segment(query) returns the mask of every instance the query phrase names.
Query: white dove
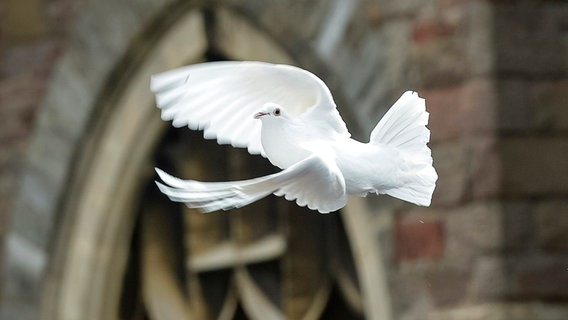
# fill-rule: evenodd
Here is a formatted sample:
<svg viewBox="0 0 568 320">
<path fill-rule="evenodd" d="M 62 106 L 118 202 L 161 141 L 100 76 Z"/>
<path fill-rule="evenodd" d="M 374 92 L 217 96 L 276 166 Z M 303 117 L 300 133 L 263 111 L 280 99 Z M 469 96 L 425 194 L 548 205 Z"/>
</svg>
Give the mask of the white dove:
<svg viewBox="0 0 568 320">
<path fill-rule="evenodd" d="M 191 208 L 198 208 L 204 212 L 239 208 L 272 194 L 296 201 L 298 205 L 325 213 L 338 210 L 346 205 L 349 195 L 365 196 L 369 193 L 386 194 L 422 206 L 429 206 L 437 178 L 428 144 L 430 132 L 426 127 L 429 116 L 425 109 L 425 101 L 412 91 L 405 92 L 372 130 L 368 144 L 353 140 L 337 110 L 330 91 L 323 81 L 313 74 L 298 67 L 258 62 L 225 61 L 196 64 L 155 75 L 151 78 L 151 89 L 156 95 L 156 101 L 163 120 L 172 120 L 175 127 L 187 126 L 194 130 L 204 130 L 204 139 L 216 139 L 218 143 L 247 148 L 250 154 L 260 154 L 283 171 L 254 179 L 225 182 L 205 182 L 178 179 L 156 168 L 157 173 L 166 185 L 156 182 L 160 190 L 173 201 L 182 202 Z"/>
</svg>

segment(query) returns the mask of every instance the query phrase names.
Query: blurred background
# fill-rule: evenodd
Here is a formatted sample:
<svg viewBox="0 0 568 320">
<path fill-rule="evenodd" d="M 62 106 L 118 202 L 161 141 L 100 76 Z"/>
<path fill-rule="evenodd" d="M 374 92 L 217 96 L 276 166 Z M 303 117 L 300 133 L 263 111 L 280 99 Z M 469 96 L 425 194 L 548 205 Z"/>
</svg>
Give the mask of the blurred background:
<svg viewBox="0 0 568 320">
<path fill-rule="evenodd" d="M 403 319 L 407 320 L 568 319 L 568 1 L 395 0 L 201 0 L 4 0 L 0 5 L 0 266 L 0 318 L 5 319 Z M 180 177 L 215 180 L 250 178 L 276 170 L 264 159 L 202 139 L 202 133 L 174 128 L 161 120 L 149 88 L 149 75 L 191 63 L 221 60 L 257 60 L 293 64 L 314 72 L 328 84 L 352 135 L 363 142 L 388 107 L 406 90 L 414 90 L 427 99 L 434 164 L 440 177 L 431 208 L 421 208 L 384 196 L 352 199 L 339 213 L 320 215 L 273 196 L 240 210 L 204 215 L 168 201 L 153 185 L 155 165 Z"/>
</svg>

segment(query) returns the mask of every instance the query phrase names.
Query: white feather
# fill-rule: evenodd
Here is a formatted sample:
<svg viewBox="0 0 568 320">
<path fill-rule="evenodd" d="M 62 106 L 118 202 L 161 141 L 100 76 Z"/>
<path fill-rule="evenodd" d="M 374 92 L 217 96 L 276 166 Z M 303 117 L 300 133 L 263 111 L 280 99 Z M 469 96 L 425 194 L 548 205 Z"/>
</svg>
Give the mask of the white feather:
<svg viewBox="0 0 568 320">
<path fill-rule="evenodd" d="M 307 206 L 311 209 L 326 213 L 338 210 L 346 204 L 347 198 L 343 177 L 337 167 L 326 160 L 316 156 L 312 156 L 278 173 L 254 179 L 226 182 L 203 182 L 192 180 L 181 180 L 167 174 L 159 169 L 155 170 L 166 185 L 157 182 L 159 189 L 173 201 L 184 202 L 189 208 L 198 208 L 205 212 L 209 212 L 217 210 L 227 210 L 241 207 L 265 197 L 272 193 L 292 201 L 294 200 L 301 206 Z"/>
<path fill-rule="evenodd" d="M 429 115 L 425 108 L 425 100 L 419 97 L 415 92 L 406 91 L 379 122 L 372 132 L 370 141 L 375 144 L 384 143 L 398 148 L 404 157 L 408 172 L 413 175 L 413 179 L 401 186 L 385 191 L 388 195 L 423 206 L 429 206 L 438 176 L 432 165 L 431 151 L 427 144 L 430 138 L 430 132 L 426 126 L 428 122 Z"/>
<path fill-rule="evenodd" d="M 205 134 L 208 139 L 216 138 L 220 144 L 229 144 L 239 147 L 246 147 L 251 154 L 264 154 L 260 140 L 260 122 L 253 119 L 253 115 L 265 104 L 270 102 L 286 106 L 290 114 L 299 115 L 310 109 L 318 116 L 314 118 L 325 124 L 326 129 L 349 137 L 345 124 L 337 112 L 335 104 L 327 86 L 318 78 L 308 71 L 288 65 L 276 65 L 260 62 L 246 62 L 224 61 L 191 65 L 152 76 L 150 89 L 156 94 L 156 103 L 162 111 L 162 120 L 172 120 L 175 127 L 187 126 L 195 130 L 206 130 Z M 231 122 L 224 120 L 228 114 L 232 114 Z"/>
<path fill-rule="evenodd" d="M 172 120 L 174 127 L 187 126 L 192 129 L 203 130 L 206 139 L 217 139 L 218 143 L 246 148 L 252 154 L 262 154 L 283 171 L 254 179 L 225 182 L 205 182 L 177 179 L 156 168 L 164 184 L 157 182 L 158 188 L 173 201 L 183 202 L 189 207 L 207 212 L 237 208 L 258 200 L 272 193 L 322 213 L 340 210 L 347 202 L 348 194 L 365 195 L 369 193 L 386 194 L 420 205 L 429 205 L 438 175 L 432 165 L 431 151 L 427 145 L 431 134 L 427 126 L 429 116 L 425 108 L 425 101 L 413 92 L 405 92 L 379 122 L 371 134 L 369 143 L 362 143 L 352 140 L 337 110 L 329 90 L 321 80 L 309 72 L 296 67 L 256 62 L 217 62 L 188 66 L 152 77 L 151 88 L 156 94 L 156 99 L 164 120 Z M 255 120 L 252 115 L 258 112 L 261 121 Z"/>
</svg>

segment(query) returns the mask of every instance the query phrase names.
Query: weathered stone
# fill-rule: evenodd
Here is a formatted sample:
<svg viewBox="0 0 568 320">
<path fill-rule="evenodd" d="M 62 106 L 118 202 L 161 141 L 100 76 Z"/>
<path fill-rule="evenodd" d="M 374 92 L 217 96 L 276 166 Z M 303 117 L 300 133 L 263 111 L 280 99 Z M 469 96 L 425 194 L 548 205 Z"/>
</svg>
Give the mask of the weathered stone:
<svg viewBox="0 0 568 320">
<path fill-rule="evenodd" d="M 464 125 L 463 129 L 466 135 L 477 136 L 492 136 L 496 127 L 496 106 L 495 85 L 493 81 L 481 78 L 473 80 L 464 86 L 462 101 L 464 112 L 463 116 Z"/>
<path fill-rule="evenodd" d="M 508 251 L 506 252 L 516 252 L 528 250 L 534 246 L 534 239 L 533 235 L 534 231 L 534 220 L 532 206 L 530 202 L 525 200 L 519 200 L 517 201 L 503 201 L 501 204 L 503 219 L 502 223 L 503 227 L 505 247 Z"/>
<path fill-rule="evenodd" d="M 503 139 L 498 145 L 502 163 L 502 194 L 522 196 L 552 194 L 564 194 L 568 193 L 568 159 L 568 141 L 562 138 L 511 138 Z"/>
<path fill-rule="evenodd" d="M 559 251 L 568 250 L 568 201 L 564 200 L 553 200 L 539 203 L 535 208 L 536 241 L 540 247 L 546 250 Z"/>
<path fill-rule="evenodd" d="M 0 318 L 3 319 L 34 320 L 39 318 L 39 302 L 29 299 L 4 299 L 2 308 L 0 310 Z"/>
<path fill-rule="evenodd" d="M 21 192 L 26 194 L 28 197 L 16 199 L 13 205 L 13 212 L 17 213 L 12 218 L 11 230 L 21 236 L 26 238 L 32 244 L 44 250 L 48 249 L 49 243 L 45 240 L 51 233 L 54 220 L 52 208 L 55 206 L 57 200 L 54 196 L 55 188 L 50 189 L 48 184 L 40 179 L 36 173 L 29 172 L 23 177 L 21 185 Z"/>
<path fill-rule="evenodd" d="M 42 80 L 36 78 L 32 72 L 27 72 L 0 82 L 0 100 L 3 103 L 0 109 L 0 144 L 5 145 L 17 144 L 18 141 L 26 141 L 30 134 L 31 126 L 34 121 L 38 103 L 42 97 L 44 88 L 44 84 Z"/>
<path fill-rule="evenodd" d="M 71 53 L 68 53 L 59 60 L 60 66 L 54 74 L 50 81 L 51 88 L 66 87 L 69 89 L 65 91 L 50 90 L 45 98 L 43 108 L 50 111 L 41 113 L 38 119 L 37 129 L 45 132 L 41 135 L 58 134 L 60 138 L 67 141 L 72 140 L 85 125 L 86 119 L 88 115 L 95 98 L 93 90 L 96 86 L 101 85 L 95 83 L 83 74 L 83 68 L 81 65 L 80 58 Z M 103 68 L 99 64 L 100 69 L 91 69 L 94 75 Z"/>
<path fill-rule="evenodd" d="M 501 190 L 502 170 L 502 165 L 494 137 L 483 137 L 471 141 L 470 162 L 471 195 L 473 199 L 485 199 L 494 197 L 499 194 Z"/>
<path fill-rule="evenodd" d="M 409 51 L 410 60 L 407 69 L 410 77 L 409 81 L 422 88 L 444 87 L 451 86 L 463 81 L 467 81 L 471 76 L 490 75 L 493 62 L 493 53 L 486 49 L 491 46 L 492 39 L 491 34 L 491 13 L 490 6 L 482 1 L 470 1 L 457 4 L 444 4 L 440 14 L 434 9 L 425 6 L 421 7 L 418 18 L 413 22 L 414 41 Z"/>
<path fill-rule="evenodd" d="M 312 0 L 302 1 L 285 0 L 281 1 L 273 1 L 268 5 L 263 1 L 239 1 L 231 0 L 223 2 L 234 2 L 237 7 L 249 17 L 253 17 L 267 30 L 272 34 L 282 38 L 287 38 L 288 43 L 301 44 L 299 40 L 308 41 L 314 40 L 317 32 L 321 30 L 321 25 L 327 13 L 334 8 L 331 1 Z M 286 14 L 281 13 L 286 12 Z"/>
<path fill-rule="evenodd" d="M 421 259 L 433 259 L 440 258 L 443 254 L 445 241 L 444 238 L 443 224 L 439 221 L 419 221 L 417 222 L 397 221 L 395 228 L 395 247 L 396 257 L 398 261 L 403 261 Z"/>
<path fill-rule="evenodd" d="M 239 15 L 229 10 L 221 9 L 216 12 L 214 35 L 214 44 L 217 48 L 216 49 L 232 53 L 229 58 L 239 60 L 248 60 L 271 61 L 277 63 L 292 63 L 291 58 L 287 52 L 281 49 L 282 47 L 277 45 L 267 34 L 257 31 L 252 24 Z M 253 43 L 258 45 L 252 46 Z"/>
<path fill-rule="evenodd" d="M 44 34 L 46 28 L 45 23 L 45 18 L 42 11 L 42 2 L 39 0 L 21 1 L 15 0 L 8 0 L 3 4 L 5 13 L 2 23 L 3 34 L 13 40 L 26 41 L 24 40 L 36 39 Z"/>
<path fill-rule="evenodd" d="M 558 320 L 568 318 L 568 308 L 565 306 L 551 303 L 547 304 L 539 302 L 531 302 L 527 303 L 495 303 L 469 306 L 432 312 L 425 318 L 429 320 L 536 320 Z"/>
<path fill-rule="evenodd" d="M 333 59 L 334 55 L 340 48 L 349 24 L 352 18 L 353 12 L 356 6 L 354 2 L 336 1 L 327 10 L 325 18 L 322 22 L 323 27 L 315 40 L 315 47 L 317 52 L 323 57 L 329 60 Z"/>
<path fill-rule="evenodd" d="M 16 297 L 28 299 L 39 299 L 41 293 L 36 290 L 37 286 L 37 282 L 42 280 L 43 273 L 45 270 L 47 260 L 46 253 L 42 248 L 38 247 L 26 238 L 12 231 L 8 236 L 6 240 L 6 252 L 11 258 L 6 262 L 4 272 L 11 277 L 4 277 L 5 285 L 4 289 L 9 297 Z"/>
<path fill-rule="evenodd" d="M 450 143 L 452 144 L 432 145 L 432 154 L 435 167 L 439 176 L 436 187 L 434 192 L 432 201 L 434 205 L 454 205 L 466 199 L 470 196 L 468 182 L 469 184 L 469 174 L 467 152 L 467 147 L 462 144 L 456 143 Z"/>
<path fill-rule="evenodd" d="M 415 44 L 410 48 L 409 64 L 407 66 L 410 77 L 409 81 L 418 87 L 423 88 L 440 87 L 449 86 L 456 83 L 462 82 L 467 78 L 468 72 L 468 65 L 464 63 L 464 55 L 463 48 L 456 45 L 452 38 L 441 38 L 431 42 Z"/>
<path fill-rule="evenodd" d="M 373 31 L 365 40 L 372 41 L 372 45 L 366 47 L 367 51 L 374 48 L 377 52 L 372 55 L 375 59 L 364 58 L 357 48 L 345 55 L 343 60 L 342 67 L 335 67 L 342 74 L 349 74 L 357 79 L 360 75 L 368 78 L 366 83 L 362 84 L 358 82 L 357 89 L 351 94 L 356 116 L 367 134 L 374 128 L 380 118 L 404 91 L 415 89 L 405 78 L 405 71 L 407 60 L 407 50 L 409 45 L 408 36 L 410 29 L 409 25 L 398 20 L 383 22 L 381 29 Z M 348 71 L 353 63 L 349 55 L 353 54 L 359 56 L 361 61 L 366 59 L 366 63 L 357 63 L 359 70 L 366 70 L 359 72 Z M 343 81 L 350 87 L 349 81 Z"/>
<path fill-rule="evenodd" d="M 401 271 L 399 267 L 398 273 L 392 275 L 391 283 L 396 283 L 392 287 L 392 298 L 394 306 L 397 311 L 395 319 L 415 320 L 422 319 L 424 314 L 432 310 L 432 303 L 429 294 L 428 285 L 419 272 L 415 268 Z"/>
<path fill-rule="evenodd" d="M 534 110 L 536 126 L 542 131 L 568 131 L 568 109 L 566 106 L 568 99 L 568 80 L 561 81 L 538 83 L 533 86 L 532 94 L 534 101 Z"/>
<path fill-rule="evenodd" d="M 448 86 L 441 88 L 435 88 L 422 91 L 421 95 L 426 99 L 427 109 L 430 113 L 429 127 L 432 133 L 432 142 L 436 142 L 483 135 L 488 137 L 494 131 L 496 120 L 495 110 L 496 106 L 496 100 L 494 90 L 494 85 L 492 81 L 483 79 L 481 80 L 477 79 L 461 84 Z"/>
<path fill-rule="evenodd" d="M 42 130 L 38 129 L 41 135 L 35 135 L 30 145 L 31 150 L 28 154 L 28 162 L 30 174 L 35 179 L 42 182 L 40 184 L 45 188 L 43 192 L 53 195 L 59 187 L 61 187 L 65 178 L 66 168 L 69 163 L 72 152 L 71 148 L 72 146 L 66 138 L 48 129 Z M 51 198 L 58 198 L 56 196 L 50 197 Z"/>
<path fill-rule="evenodd" d="M 534 107 L 529 96 L 529 91 L 530 83 L 525 79 L 506 79 L 508 78 L 497 81 L 497 95 L 498 107 L 497 111 L 498 117 L 498 125 L 501 132 L 517 131 L 531 129 L 534 124 Z"/>
<path fill-rule="evenodd" d="M 351 50 L 343 57 L 350 60 L 355 59 L 349 63 L 345 59 L 344 62 L 333 67 L 337 72 L 347 78 L 353 78 L 353 81 L 344 82 L 345 87 L 344 91 L 347 98 L 351 101 L 357 101 L 359 97 L 371 82 L 371 80 L 379 76 L 386 77 L 388 74 L 385 69 L 387 68 L 386 64 L 388 51 L 383 49 L 389 46 L 384 32 L 368 32 L 367 36 L 358 47 Z M 360 108 L 361 106 L 355 104 L 354 108 Z M 379 74 L 378 70 L 385 70 Z M 370 110 L 362 110 L 367 112 Z"/>
<path fill-rule="evenodd" d="M 461 261 L 464 263 L 468 263 L 476 257 L 490 252 L 494 252 L 503 247 L 503 236 L 502 214 L 499 205 L 495 203 L 480 202 L 471 204 L 455 210 L 448 215 L 446 222 L 447 250 L 448 257 L 456 261 Z"/>
<path fill-rule="evenodd" d="M 550 6 L 552 11 L 554 5 L 539 5 L 534 2 L 520 2 L 512 4 L 496 2 L 494 6 L 494 46 L 496 57 L 496 62 L 495 66 L 500 73 L 510 73 L 536 75 L 557 75 L 566 74 L 567 67 L 566 50 L 562 41 L 561 26 L 568 16 L 566 10 L 562 11 L 556 9 L 559 13 L 553 14 L 546 8 Z"/>
<path fill-rule="evenodd" d="M 415 13 L 426 4 L 430 4 L 430 2 L 426 3 L 422 1 L 418 0 L 400 1 L 378 0 L 374 1 L 370 0 L 365 0 L 364 2 L 376 3 L 385 18 L 389 17 L 398 17 L 406 15 Z"/>
<path fill-rule="evenodd" d="M 463 109 L 462 90 L 463 86 L 448 86 L 450 87 L 438 88 L 420 92 L 421 96 L 426 99 L 426 107 L 430 115 L 428 126 L 431 132 L 431 139 L 432 143 L 450 140 L 454 140 L 462 136 L 462 125 L 465 120 L 462 110 Z"/>
<path fill-rule="evenodd" d="M 48 38 L 28 43 L 22 43 L 5 48 L 2 53 L 2 58 L 0 61 L 0 74 L 4 77 L 13 77 L 17 78 L 22 75 L 26 75 L 32 72 L 35 77 L 32 81 L 45 84 L 46 78 L 52 69 L 61 48 L 61 43 L 52 38 Z"/>
<path fill-rule="evenodd" d="M 180 34 L 178 50 L 163 50 L 167 59 L 223 42 L 223 47 L 211 48 L 210 53 L 234 53 L 229 58 L 295 62 L 307 66 L 337 88 L 349 101 L 340 107 L 351 108 L 366 137 L 380 116 L 405 89 L 416 89 L 427 98 L 435 166 L 440 176 L 431 209 L 404 215 L 395 227 L 395 242 L 404 238 L 423 247 L 407 245 L 391 273 L 398 277 L 392 283 L 400 319 L 508 319 L 565 319 L 568 313 L 561 305 L 566 301 L 566 224 L 562 214 L 566 205 L 568 152 L 564 134 L 568 128 L 566 109 L 567 33 L 568 6 L 562 2 L 452 0 L 422 1 L 342 1 L 259 1 L 228 0 L 204 1 L 144 0 L 81 2 L 66 10 L 65 1 L 53 0 L 45 4 L 46 36 L 40 42 L 14 46 L 0 39 L 0 77 L 27 76 L 16 81 L 30 82 L 23 92 L 5 97 L 1 92 L 6 79 L 0 80 L 0 215 L 7 221 L 6 199 L 18 198 L 9 228 L 44 253 L 52 238 L 48 234 L 52 223 L 59 221 L 45 212 L 56 212 L 76 149 L 81 147 L 87 122 L 99 119 L 98 111 L 91 113 L 93 106 L 106 104 L 99 95 L 126 84 L 117 80 L 123 72 L 136 72 L 137 66 L 123 71 L 124 53 L 133 48 L 146 52 L 153 44 L 136 47 L 171 26 L 179 26 L 178 17 L 188 8 L 207 7 L 202 41 Z M 24 271 L 32 265 L 24 261 L 8 268 L 8 281 L 26 295 L 4 296 L 0 318 L 15 319 L 38 318 L 38 302 L 26 293 L 40 293 L 41 273 Z M 40 138 L 33 138 L 21 188 L 17 188 L 20 166 L 13 161 L 22 157 L 31 127 Z M 380 207 L 407 210 L 409 206 L 377 196 L 368 202 L 374 210 Z M 69 289 L 67 297 L 76 298 L 102 286 L 105 270 L 91 279 L 97 288 L 86 285 L 84 291 Z M 554 300 L 556 305 L 523 302 L 516 304 L 492 303 L 507 298 L 519 300 Z M 68 279 L 72 288 L 92 267 L 88 262 Z M 81 259 L 88 232 L 83 232 L 73 242 Z M 41 99 L 44 113 L 50 113 L 33 123 Z M 104 229 L 110 244 L 115 224 Z M 55 59 L 64 46 L 67 52 L 57 66 Z M 387 238 L 393 231 L 382 225 L 381 234 Z M 75 302 L 69 304 L 79 314 L 85 313 Z M 47 82 L 49 95 L 44 99 L 41 93 Z M 108 192 L 106 185 L 91 194 Z M 132 120 L 119 119 L 128 128 Z M 368 259 L 368 250 L 356 253 Z M 143 99 L 135 101 L 138 106 L 149 102 Z M 182 63 L 172 58 L 172 68 Z M 49 78 L 53 65 L 58 72 Z M 93 300 L 89 309 L 102 303 Z M 368 280 L 362 287 L 375 285 Z"/>
<path fill-rule="evenodd" d="M 417 43 L 427 42 L 435 40 L 439 38 L 451 36 L 454 34 L 455 30 L 453 27 L 440 21 L 428 20 L 420 21 L 414 25 L 412 32 L 412 40 Z"/>
<path fill-rule="evenodd" d="M 466 57 L 464 63 L 468 64 L 470 74 L 474 77 L 480 76 L 484 77 L 492 75 L 495 67 L 495 52 L 492 50 L 494 38 L 493 5 L 487 1 L 467 1 L 443 0 L 458 8 L 453 11 L 459 10 L 462 18 L 458 27 L 459 45 L 464 47 Z"/>
<path fill-rule="evenodd" d="M 460 267 L 439 265 L 424 272 L 424 278 L 433 303 L 434 308 L 447 308 L 461 304 L 467 299 L 467 289 L 468 285 L 471 280 L 471 272 L 466 268 Z"/>
<path fill-rule="evenodd" d="M 568 286 L 568 274 L 567 270 L 568 258 L 555 258 L 540 256 L 525 256 L 512 259 L 508 262 L 510 270 L 515 277 L 516 283 L 512 284 L 516 290 L 516 295 L 520 297 L 538 297 L 541 299 L 568 299 L 568 293 L 566 289 Z"/>
<path fill-rule="evenodd" d="M 469 294 L 476 303 L 484 303 L 498 301 L 507 295 L 509 282 L 508 275 L 506 271 L 506 265 L 502 258 L 493 255 L 491 256 L 484 256 L 477 259 L 474 265 L 473 274 L 469 290 Z"/>
</svg>

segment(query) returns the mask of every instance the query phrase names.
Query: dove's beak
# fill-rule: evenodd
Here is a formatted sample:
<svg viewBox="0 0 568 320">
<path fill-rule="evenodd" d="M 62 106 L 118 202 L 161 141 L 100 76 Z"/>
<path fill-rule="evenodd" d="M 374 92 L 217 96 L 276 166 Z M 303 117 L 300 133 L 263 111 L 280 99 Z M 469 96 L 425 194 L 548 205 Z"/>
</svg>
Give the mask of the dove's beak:
<svg viewBox="0 0 568 320">
<path fill-rule="evenodd" d="M 264 112 L 263 112 L 259 112 L 255 114 L 254 117 L 255 119 L 259 119 L 264 116 L 269 114 Z"/>
</svg>

